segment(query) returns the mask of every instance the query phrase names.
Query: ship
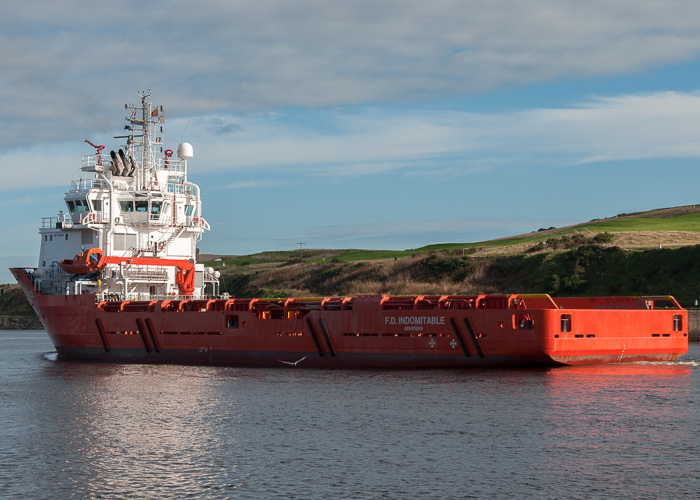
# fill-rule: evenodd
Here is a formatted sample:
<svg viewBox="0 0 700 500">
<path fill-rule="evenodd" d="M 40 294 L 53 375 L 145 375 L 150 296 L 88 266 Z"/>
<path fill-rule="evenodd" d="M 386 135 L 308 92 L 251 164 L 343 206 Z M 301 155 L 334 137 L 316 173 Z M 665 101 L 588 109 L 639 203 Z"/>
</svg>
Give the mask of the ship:
<svg viewBox="0 0 700 500">
<path fill-rule="evenodd" d="M 393 296 L 389 295 L 265 298 L 239 298 L 220 292 L 220 272 L 197 261 L 197 244 L 211 227 L 203 215 L 200 187 L 188 179 L 188 163 L 193 157 L 193 146 L 182 142 L 174 151 L 163 144 L 165 117 L 163 107 L 152 104 L 150 91 L 139 92 L 136 104 L 125 105 L 126 124 L 119 149 L 103 155 L 104 146 L 85 141 L 95 151 L 81 158 L 81 179 L 71 183 L 57 216 L 43 218 L 39 230 L 41 242 L 38 267 L 10 269 L 55 347 L 59 359 L 125 363 L 158 363 L 238 366 L 401 369 L 491 367 L 540 365 L 549 366 L 671 361 L 688 351 L 688 314 L 672 296 L 598 297 L 556 297 L 546 294 L 501 294 Z"/>
</svg>

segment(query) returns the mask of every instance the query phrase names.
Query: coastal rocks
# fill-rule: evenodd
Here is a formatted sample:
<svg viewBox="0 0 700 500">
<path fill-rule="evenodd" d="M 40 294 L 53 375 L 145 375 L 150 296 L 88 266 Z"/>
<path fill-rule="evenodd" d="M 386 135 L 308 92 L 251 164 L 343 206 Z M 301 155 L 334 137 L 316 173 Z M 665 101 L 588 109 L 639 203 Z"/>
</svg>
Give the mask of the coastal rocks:
<svg viewBox="0 0 700 500">
<path fill-rule="evenodd" d="M 694 342 L 700 342 L 700 310 L 696 309 L 688 310 L 688 323 L 689 341 Z"/>
<path fill-rule="evenodd" d="M 43 326 L 37 317 L 14 316 L 0 316 L 0 330 L 39 330 L 43 329 Z"/>
</svg>

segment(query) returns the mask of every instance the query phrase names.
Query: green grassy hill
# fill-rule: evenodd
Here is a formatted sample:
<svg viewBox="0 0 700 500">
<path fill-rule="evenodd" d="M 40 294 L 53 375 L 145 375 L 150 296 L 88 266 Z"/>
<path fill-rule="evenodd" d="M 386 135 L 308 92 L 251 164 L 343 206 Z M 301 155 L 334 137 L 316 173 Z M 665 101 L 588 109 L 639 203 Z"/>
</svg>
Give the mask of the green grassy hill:
<svg viewBox="0 0 700 500">
<path fill-rule="evenodd" d="M 226 265 L 245 265 L 287 262 L 294 259 L 303 258 L 305 262 L 321 262 L 325 259 L 346 262 L 366 261 L 407 257 L 434 252 L 443 252 L 452 251 L 460 254 L 472 254 L 485 249 L 503 249 L 502 254 L 516 254 L 522 252 L 522 244 L 536 244 L 549 240 L 558 240 L 579 233 L 613 233 L 618 236 L 623 233 L 637 236 L 637 244 L 617 238 L 616 245 L 626 249 L 652 247 L 668 242 L 672 236 L 680 236 L 680 241 L 670 241 L 671 246 L 679 246 L 691 244 L 700 244 L 700 205 L 668 208 L 630 214 L 620 214 L 614 217 L 597 220 L 561 228 L 544 228 L 525 234 L 481 242 L 449 243 L 434 244 L 418 248 L 398 251 L 390 250 L 318 250 L 310 249 L 302 251 L 268 252 L 244 256 L 217 256 Z M 212 260 L 215 256 L 205 256 L 208 265 L 222 265 Z"/>
<path fill-rule="evenodd" d="M 222 269 L 222 291 L 241 297 L 269 297 L 372 294 L 380 293 L 399 294 L 546 293 L 561 296 L 612 295 L 673 295 L 688 308 L 700 297 L 700 246 L 691 246 L 674 249 L 625 250 L 615 246 L 585 244 L 573 249 L 492 257 L 455 256 L 447 252 L 436 252 L 397 259 L 348 262 L 337 261 L 315 262 L 297 258 L 287 262 L 263 265 L 231 266 Z"/>
<path fill-rule="evenodd" d="M 19 287 L 19 285 L 13 285 L 9 286 L 3 286 L 0 290 L 0 315 L 28 317 L 36 317 L 34 312 L 24 294 Z"/>
<path fill-rule="evenodd" d="M 242 257 L 219 256 L 223 260 L 206 262 L 222 272 L 222 290 L 241 297 L 261 296 L 266 297 L 317 295 L 353 295 L 367 293 L 417 294 L 526 293 L 549 293 L 555 295 L 645 295 L 668 294 L 676 296 L 685 306 L 692 306 L 700 296 L 700 271 L 695 263 L 700 261 L 700 209 L 691 205 L 634 214 L 625 214 L 563 228 L 544 228 L 527 234 L 483 242 L 439 244 L 403 251 L 335 250 L 312 250 L 264 253 Z"/>
</svg>

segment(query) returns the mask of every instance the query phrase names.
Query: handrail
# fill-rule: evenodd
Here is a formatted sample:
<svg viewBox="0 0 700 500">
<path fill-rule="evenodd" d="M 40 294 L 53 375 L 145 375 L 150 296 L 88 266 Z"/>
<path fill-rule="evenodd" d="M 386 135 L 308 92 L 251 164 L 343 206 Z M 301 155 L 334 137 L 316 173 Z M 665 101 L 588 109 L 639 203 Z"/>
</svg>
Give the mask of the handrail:
<svg viewBox="0 0 700 500">
<path fill-rule="evenodd" d="M 559 305 L 555 302 L 549 294 L 544 293 L 542 294 L 518 294 L 516 298 L 523 299 L 538 299 L 543 300 L 551 305 L 553 309 L 559 309 Z"/>
</svg>

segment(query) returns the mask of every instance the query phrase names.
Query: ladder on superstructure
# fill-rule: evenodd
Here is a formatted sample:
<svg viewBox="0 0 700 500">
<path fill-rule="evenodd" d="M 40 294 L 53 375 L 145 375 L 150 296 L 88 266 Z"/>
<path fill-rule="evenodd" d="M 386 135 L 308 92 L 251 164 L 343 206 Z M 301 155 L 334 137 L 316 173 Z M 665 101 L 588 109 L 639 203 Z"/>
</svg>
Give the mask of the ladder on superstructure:
<svg viewBox="0 0 700 500">
<path fill-rule="evenodd" d="M 176 239 L 183 233 L 186 227 L 184 224 L 180 224 L 172 227 L 177 227 L 177 231 L 175 231 L 165 240 L 158 243 L 159 251 L 165 249 Z"/>
</svg>

